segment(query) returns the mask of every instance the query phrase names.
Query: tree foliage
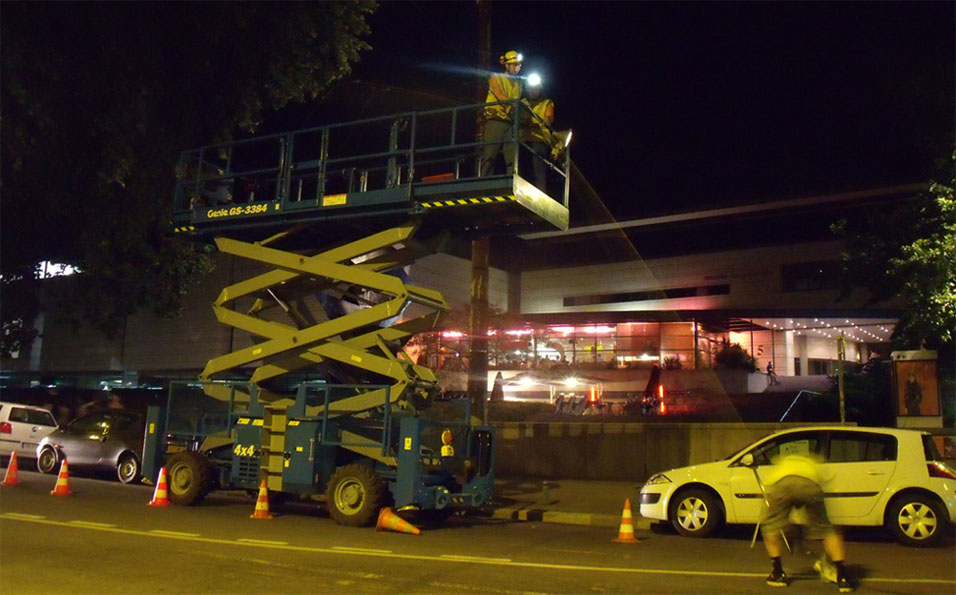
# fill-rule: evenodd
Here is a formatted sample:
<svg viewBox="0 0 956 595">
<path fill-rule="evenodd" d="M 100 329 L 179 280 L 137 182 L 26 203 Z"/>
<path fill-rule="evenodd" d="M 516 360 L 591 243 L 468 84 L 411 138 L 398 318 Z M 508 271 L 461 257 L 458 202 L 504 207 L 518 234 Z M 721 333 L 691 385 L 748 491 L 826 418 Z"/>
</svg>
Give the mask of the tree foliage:
<svg viewBox="0 0 956 595">
<path fill-rule="evenodd" d="M 897 343 L 902 347 L 918 347 L 925 344 L 946 344 L 951 342 L 956 324 L 956 202 L 954 198 L 956 157 L 955 152 L 944 170 L 948 178 L 946 182 L 932 182 L 926 191 L 915 200 L 897 204 L 891 210 L 873 211 L 862 221 L 840 221 L 833 230 L 847 239 L 847 244 L 842 256 L 847 284 L 869 288 L 872 302 L 897 300 L 905 307 L 897 333 Z"/>
<path fill-rule="evenodd" d="M 370 0 L 353 2 L 281 3 L 3 3 L 0 22 L 2 51 L 2 223 L 3 355 L 28 343 L 37 302 L 36 264 L 46 260 L 74 265 L 83 271 L 69 296 L 61 296 L 76 316 L 107 332 L 140 306 L 149 306 L 161 315 L 175 315 L 190 284 L 211 265 L 190 243 L 166 234 L 176 163 L 181 150 L 230 138 L 238 131 L 254 131 L 268 110 L 314 98 L 348 73 L 366 45 L 367 17 L 377 6 Z"/>
<path fill-rule="evenodd" d="M 736 369 L 745 370 L 752 373 L 758 371 L 758 367 L 756 363 L 756 359 L 738 344 L 723 344 L 714 356 L 715 367 L 723 369 Z"/>
</svg>

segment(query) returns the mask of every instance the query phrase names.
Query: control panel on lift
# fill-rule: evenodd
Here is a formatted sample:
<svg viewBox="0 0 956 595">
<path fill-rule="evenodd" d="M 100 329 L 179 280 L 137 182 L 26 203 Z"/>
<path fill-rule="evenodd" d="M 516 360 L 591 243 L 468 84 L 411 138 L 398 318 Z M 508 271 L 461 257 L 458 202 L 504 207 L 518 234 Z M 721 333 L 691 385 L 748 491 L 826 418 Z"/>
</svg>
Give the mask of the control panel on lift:
<svg viewBox="0 0 956 595">
<path fill-rule="evenodd" d="M 504 163 L 497 164 L 497 172 L 480 178 L 480 156 L 484 144 L 475 138 L 484 104 L 429 111 L 405 113 L 206 146 L 182 153 L 178 168 L 173 221 L 175 232 L 199 235 L 220 234 L 225 231 L 304 223 L 336 227 L 354 225 L 366 230 L 380 229 L 411 217 L 419 218 L 422 227 L 446 230 L 476 230 L 486 234 L 515 234 L 535 230 L 562 230 L 568 228 L 568 154 L 566 150 L 557 163 L 536 153 L 519 141 L 517 115 L 513 143 L 517 148 L 515 174 L 504 174 Z M 529 181 L 535 159 L 547 163 L 546 188 L 539 188 Z"/>
</svg>

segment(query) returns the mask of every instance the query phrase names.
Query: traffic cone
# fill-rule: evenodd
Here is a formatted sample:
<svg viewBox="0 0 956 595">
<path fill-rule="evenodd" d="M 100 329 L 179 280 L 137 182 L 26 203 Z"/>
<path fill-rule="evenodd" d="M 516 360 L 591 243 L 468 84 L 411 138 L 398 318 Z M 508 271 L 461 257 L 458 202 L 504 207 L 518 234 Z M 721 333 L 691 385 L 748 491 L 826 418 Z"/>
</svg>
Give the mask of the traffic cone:
<svg viewBox="0 0 956 595">
<path fill-rule="evenodd" d="M 148 506 L 166 507 L 172 505 L 168 497 L 168 491 L 166 473 L 165 467 L 161 467 L 156 486 L 152 500 L 148 502 Z"/>
<path fill-rule="evenodd" d="M 17 476 L 18 470 L 17 456 L 16 452 L 13 452 L 10 459 L 4 479 L 1 485 L 10 486 L 15 486 L 19 484 L 18 475 Z"/>
<path fill-rule="evenodd" d="M 54 491 L 51 491 L 51 495 L 58 496 L 72 496 L 68 483 L 68 466 L 66 458 L 63 459 L 55 487 Z"/>
<path fill-rule="evenodd" d="M 632 514 L 630 500 L 626 499 L 623 511 L 618 537 L 612 541 L 620 543 L 635 544 L 640 542 L 634 537 Z"/>
<path fill-rule="evenodd" d="M 263 480 L 260 487 L 254 512 L 250 517 L 254 519 L 273 519 L 273 516 L 269 513 L 268 494 L 268 490 L 266 480 Z"/>
<path fill-rule="evenodd" d="M 376 531 L 388 530 L 416 535 L 420 535 L 421 530 L 398 516 L 390 507 L 385 507 L 380 512 L 376 527 Z"/>
</svg>

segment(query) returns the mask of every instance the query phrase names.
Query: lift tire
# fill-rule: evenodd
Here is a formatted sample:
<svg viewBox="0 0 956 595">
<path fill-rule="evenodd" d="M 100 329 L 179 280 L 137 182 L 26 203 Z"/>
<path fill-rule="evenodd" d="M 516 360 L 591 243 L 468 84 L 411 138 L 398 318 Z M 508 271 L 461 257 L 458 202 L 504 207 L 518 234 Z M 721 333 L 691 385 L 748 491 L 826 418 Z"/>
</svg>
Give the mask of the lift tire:
<svg viewBox="0 0 956 595">
<path fill-rule="evenodd" d="M 942 505 L 934 499 L 924 494 L 911 493 L 895 497 L 887 508 L 885 526 L 898 542 L 904 545 L 914 547 L 933 547 L 938 545 L 943 536 L 949 529 L 947 525 L 948 517 Z"/>
<path fill-rule="evenodd" d="M 363 464 L 349 464 L 338 468 L 330 478 L 326 495 L 327 505 L 330 515 L 337 524 L 348 526 L 366 526 L 373 523 L 385 500 L 387 491 L 383 481 L 370 466 Z"/>
<path fill-rule="evenodd" d="M 683 536 L 698 537 L 709 537 L 723 522 L 723 513 L 717 500 L 711 493 L 700 489 L 688 489 L 677 493 L 672 499 L 670 506 L 669 518 L 674 529 Z"/>
<path fill-rule="evenodd" d="M 169 500 L 174 504 L 184 506 L 192 506 L 198 504 L 213 488 L 213 468 L 207 459 L 201 454 L 191 451 L 184 451 L 175 454 L 168 460 L 166 465 Z"/>
</svg>

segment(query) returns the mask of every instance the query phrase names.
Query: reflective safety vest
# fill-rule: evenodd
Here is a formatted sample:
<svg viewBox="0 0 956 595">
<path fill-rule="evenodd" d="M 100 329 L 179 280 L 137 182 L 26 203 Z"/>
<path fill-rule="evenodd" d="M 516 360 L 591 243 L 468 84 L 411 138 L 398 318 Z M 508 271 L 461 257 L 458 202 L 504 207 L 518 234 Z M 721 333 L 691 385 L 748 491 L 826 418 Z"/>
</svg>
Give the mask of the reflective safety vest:
<svg viewBox="0 0 956 595">
<path fill-rule="evenodd" d="M 553 142 L 553 136 L 551 130 L 554 120 L 554 102 L 550 99 L 540 99 L 531 101 L 531 114 L 527 114 L 527 121 L 522 128 L 521 140 L 525 142 L 543 142 L 550 146 Z"/>
<path fill-rule="evenodd" d="M 520 99 L 522 92 L 522 87 L 520 81 L 517 77 L 512 77 L 505 73 L 495 73 L 490 76 L 489 81 L 489 88 L 486 100 L 486 103 L 511 100 Z M 505 121 L 511 121 L 513 114 L 513 105 L 493 105 L 484 108 L 485 117 L 488 119 L 493 119 Z"/>
</svg>

